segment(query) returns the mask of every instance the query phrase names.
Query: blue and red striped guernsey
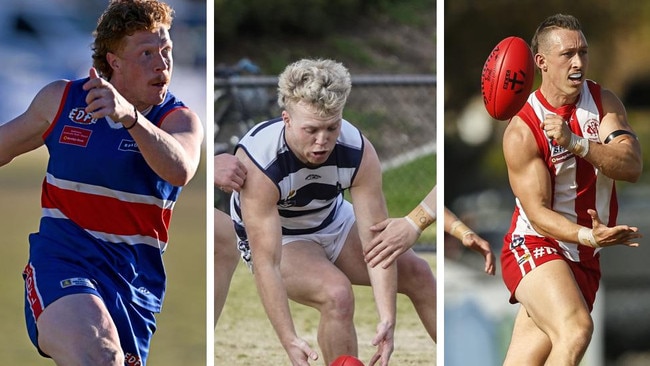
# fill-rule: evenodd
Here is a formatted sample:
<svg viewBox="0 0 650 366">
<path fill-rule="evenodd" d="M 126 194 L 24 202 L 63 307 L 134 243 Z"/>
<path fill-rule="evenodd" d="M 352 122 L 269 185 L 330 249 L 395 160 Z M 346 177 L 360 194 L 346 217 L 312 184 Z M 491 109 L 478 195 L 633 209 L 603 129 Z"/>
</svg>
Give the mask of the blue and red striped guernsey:
<svg viewBox="0 0 650 366">
<path fill-rule="evenodd" d="M 97 262 L 115 271 L 115 285 L 130 296 L 135 303 L 153 311 L 159 311 L 165 291 L 165 272 L 161 257 L 168 243 L 168 230 L 174 206 L 181 189 L 163 180 L 148 166 L 130 134 L 122 125 L 107 118 L 95 119 L 84 111 L 86 93 L 81 87 L 88 79 L 68 82 L 57 116 L 43 136 L 50 158 L 42 188 L 42 216 L 38 236 L 61 246 L 62 250 L 72 251 L 92 263 Z M 166 115 L 179 108 L 186 108 L 184 104 L 168 92 L 163 102 L 142 113 L 150 121 L 160 127 Z"/>
</svg>

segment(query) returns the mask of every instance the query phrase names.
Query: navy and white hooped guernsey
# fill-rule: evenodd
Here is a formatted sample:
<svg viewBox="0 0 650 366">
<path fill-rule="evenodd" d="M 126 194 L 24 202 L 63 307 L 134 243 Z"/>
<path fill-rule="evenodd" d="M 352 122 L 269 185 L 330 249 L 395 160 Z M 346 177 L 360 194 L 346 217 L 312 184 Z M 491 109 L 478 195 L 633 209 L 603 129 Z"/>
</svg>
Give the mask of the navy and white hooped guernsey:
<svg viewBox="0 0 650 366">
<path fill-rule="evenodd" d="M 317 167 L 309 167 L 299 160 L 289 148 L 285 140 L 284 121 L 280 118 L 256 124 L 239 142 L 237 149 L 244 149 L 251 159 L 275 184 L 279 192 L 279 199 L 277 206 L 281 221 L 283 235 L 302 235 L 314 233 L 327 226 L 333 221 L 339 207 L 343 202 L 343 191 L 351 186 L 361 163 L 364 145 L 362 133 L 346 120 L 342 120 L 341 131 L 334 148 L 327 161 Z M 243 241 L 247 240 L 244 224 L 241 218 L 241 210 L 239 192 L 234 192 L 231 201 L 231 213 L 238 236 Z"/>
</svg>

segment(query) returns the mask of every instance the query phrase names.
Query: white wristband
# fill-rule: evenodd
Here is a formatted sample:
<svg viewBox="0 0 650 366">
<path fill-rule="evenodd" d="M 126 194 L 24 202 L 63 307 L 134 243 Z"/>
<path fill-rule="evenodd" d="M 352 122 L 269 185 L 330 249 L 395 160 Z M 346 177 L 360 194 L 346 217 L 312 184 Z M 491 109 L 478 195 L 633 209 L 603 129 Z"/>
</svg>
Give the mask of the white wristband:
<svg viewBox="0 0 650 366">
<path fill-rule="evenodd" d="M 420 227 L 408 216 L 403 217 L 410 223 L 417 233 L 419 236 L 422 232 L 422 228 L 421 230 Z"/>
<path fill-rule="evenodd" d="M 600 247 L 594 237 L 593 233 L 593 229 L 587 228 L 585 227 L 581 227 L 578 232 L 578 239 L 581 244 L 592 247 L 593 248 L 600 248 Z"/>
<path fill-rule="evenodd" d="M 584 158 L 587 154 L 589 150 L 589 140 L 585 138 L 577 136 L 577 135 L 572 133 L 570 141 L 567 147 L 567 151 L 568 150 L 579 156 Z"/>
</svg>

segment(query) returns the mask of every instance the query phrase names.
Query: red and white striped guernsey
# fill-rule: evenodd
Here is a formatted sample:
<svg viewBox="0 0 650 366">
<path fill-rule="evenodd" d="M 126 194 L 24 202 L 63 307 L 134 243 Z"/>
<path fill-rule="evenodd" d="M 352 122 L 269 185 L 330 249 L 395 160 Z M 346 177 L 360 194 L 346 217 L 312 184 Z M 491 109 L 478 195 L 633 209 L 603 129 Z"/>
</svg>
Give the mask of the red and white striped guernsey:
<svg viewBox="0 0 650 366">
<path fill-rule="evenodd" d="M 570 152 L 547 137 L 540 126 L 546 114 L 559 114 L 568 124 L 572 132 L 599 144 L 599 127 L 602 117 L 601 86 L 588 79 L 583 85 L 578 103 L 555 108 L 550 105 L 538 89 L 530 95 L 525 105 L 518 114 L 531 130 L 535 138 L 538 148 L 546 163 L 552 186 L 552 197 L 551 208 L 569 220 L 585 227 L 591 227 L 592 221 L 587 209 L 596 209 L 602 222 L 610 226 L 615 225 L 618 208 L 614 180 L 604 175 L 599 169 L 580 157 Z M 517 197 L 516 205 L 507 237 L 516 237 L 525 235 L 542 236 L 533 229 Z M 574 243 L 557 241 L 563 251 L 563 255 L 570 260 L 577 262 L 593 257 L 598 250 Z"/>
</svg>

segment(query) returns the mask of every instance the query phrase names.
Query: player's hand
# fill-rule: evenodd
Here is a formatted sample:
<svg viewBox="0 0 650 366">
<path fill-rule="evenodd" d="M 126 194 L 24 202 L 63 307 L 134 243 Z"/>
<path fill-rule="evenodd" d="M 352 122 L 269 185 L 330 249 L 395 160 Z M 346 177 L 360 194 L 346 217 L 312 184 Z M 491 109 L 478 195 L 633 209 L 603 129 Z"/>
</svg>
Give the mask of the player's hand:
<svg viewBox="0 0 650 366">
<path fill-rule="evenodd" d="M 566 148 L 569 144 L 571 139 L 572 133 L 569 127 L 565 121 L 558 115 L 553 114 L 545 115 L 545 119 L 542 121 L 541 126 L 545 133 L 547 137 L 552 139 L 561 146 Z"/>
<path fill-rule="evenodd" d="M 484 270 L 487 274 L 491 275 L 495 275 L 495 256 L 491 249 L 489 243 L 474 232 L 470 232 L 463 236 L 462 243 L 464 246 L 481 254 L 485 259 L 485 266 Z"/>
<path fill-rule="evenodd" d="M 124 123 L 128 125 L 133 122 L 134 114 L 134 110 L 133 105 L 117 92 L 113 85 L 99 76 L 95 68 L 91 68 L 89 72 L 90 79 L 83 85 L 83 89 L 89 92 L 86 97 L 87 106 L 84 111 L 91 114 L 94 119 L 102 118 L 107 116 L 116 122 Z"/>
<path fill-rule="evenodd" d="M 388 366 L 390 358 L 394 349 L 394 340 L 393 338 L 394 328 L 390 325 L 384 322 L 380 322 L 377 326 L 377 332 L 372 341 L 372 345 L 378 347 L 377 350 L 370 360 L 369 366 L 374 366 L 379 361 L 379 366 Z"/>
<path fill-rule="evenodd" d="M 243 163 L 234 155 L 226 153 L 224 153 L 214 156 L 214 186 L 227 193 L 235 191 L 239 192 L 245 181 L 247 173 L 247 170 Z"/>
<path fill-rule="evenodd" d="M 383 268 L 389 267 L 401 254 L 410 249 L 418 238 L 419 234 L 409 222 L 404 218 L 390 218 L 370 227 L 370 230 L 376 234 L 369 244 L 364 250 L 365 259 L 369 266 L 374 267 L 381 263 Z"/>
<path fill-rule="evenodd" d="M 592 218 L 592 225 L 593 235 L 599 247 L 604 247 L 616 245 L 625 245 L 631 247 L 638 247 L 640 243 L 636 240 L 644 236 L 639 232 L 637 227 L 631 227 L 627 225 L 619 225 L 612 227 L 608 227 L 600 221 L 596 210 L 590 209 L 587 211 Z"/>
<path fill-rule="evenodd" d="M 318 360 L 318 355 L 309 345 L 306 341 L 300 338 L 296 338 L 294 341 L 293 340 L 287 349 L 288 355 L 290 359 L 292 366 L 309 366 L 309 360 L 314 361 Z"/>
</svg>

